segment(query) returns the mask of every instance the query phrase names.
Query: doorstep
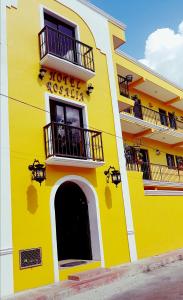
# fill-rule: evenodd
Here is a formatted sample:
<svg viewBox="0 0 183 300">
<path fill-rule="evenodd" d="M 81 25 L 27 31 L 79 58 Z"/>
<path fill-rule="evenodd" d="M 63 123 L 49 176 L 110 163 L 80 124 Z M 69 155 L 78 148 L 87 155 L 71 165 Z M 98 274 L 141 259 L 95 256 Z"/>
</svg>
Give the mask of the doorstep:
<svg viewBox="0 0 183 300">
<path fill-rule="evenodd" d="M 101 267 L 101 263 L 100 261 L 88 260 L 80 260 L 71 259 L 67 260 L 59 261 L 59 279 L 62 280 L 67 280 L 69 275 L 74 274 L 72 273 L 77 273 L 92 270 Z M 73 266 L 68 266 L 62 267 L 62 265 L 66 265 L 71 263 L 80 262 L 78 261 L 83 261 L 86 263 Z"/>
<path fill-rule="evenodd" d="M 71 280 L 62 281 L 51 285 L 35 289 L 29 290 L 25 292 L 18 293 L 11 297 L 6 297 L 1 300 L 42 300 L 67 299 L 71 296 L 77 294 L 87 291 L 89 289 L 94 289 L 97 287 L 111 283 L 119 279 L 127 277 L 134 276 L 137 274 L 145 272 L 149 272 L 156 269 L 179 260 L 183 260 L 183 248 L 177 250 L 166 253 L 160 255 L 156 255 L 146 259 L 139 260 L 134 263 L 130 263 L 106 269 L 107 268 L 99 268 L 95 270 L 91 270 L 80 273 L 81 274 L 75 273 L 70 275 Z"/>
</svg>

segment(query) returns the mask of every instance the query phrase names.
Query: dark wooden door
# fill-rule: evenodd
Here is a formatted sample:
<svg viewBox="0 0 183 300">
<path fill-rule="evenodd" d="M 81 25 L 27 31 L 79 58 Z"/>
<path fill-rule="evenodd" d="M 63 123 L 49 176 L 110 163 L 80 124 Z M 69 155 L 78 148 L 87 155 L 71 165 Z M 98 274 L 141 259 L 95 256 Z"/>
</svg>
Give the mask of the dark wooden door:
<svg viewBox="0 0 183 300">
<path fill-rule="evenodd" d="M 176 118 L 174 114 L 169 112 L 168 114 L 170 127 L 174 129 L 177 129 Z"/>
<path fill-rule="evenodd" d="M 72 106 L 52 100 L 50 102 L 51 121 L 56 122 L 54 125 L 54 141 L 55 145 L 56 155 L 71 157 L 76 158 L 81 158 L 86 159 L 85 138 L 83 127 L 82 109 L 77 107 Z"/>
<path fill-rule="evenodd" d="M 49 26 L 48 30 L 48 34 L 49 52 L 52 53 L 57 56 L 65 59 L 71 61 L 76 62 L 77 58 L 76 52 L 75 33 L 75 28 L 65 23 L 60 20 L 49 15 L 45 13 L 44 15 L 44 19 L 45 25 Z"/>
<path fill-rule="evenodd" d="M 141 166 L 141 170 L 143 173 L 143 179 L 150 180 L 151 178 L 150 162 L 149 161 L 148 150 L 142 149 L 140 149 L 140 152 L 142 161 Z"/>
<path fill-rule="evenodd" d="M 74 259 L 78 259 L 91 260 L 92 258 L 91 241 L 90 232 L 89 217 L 87 200 L 85 195 L 81 189 L 78 185 L 72 182 L 66 182 L 60 186 L 56 194 L 55 199 L 55 208 L 56 226 L 57 240 L 58 260 Z"/>
<path fill-rule="evenodd" d="M 175 167 L 175 160 L 174 155 L 170 154 L 166 154 L 167 164 L 168 168 L 170 169 L 174 169 Z"/>
<path fill-rule="evenodd" d="M 167 115 L 165 110 L 159 109 L 160 119 L 161 124 L 165 126 L 168 126 L 168 122 Z"/>
<path fill-rule="evenodd" d="M 141 100 L 137 98 L 136 97 L 134 101 L 134 105 L 133 109 L 134 115 L 136 118 L 143 119 L 142 108 L 141 104 Z"/>
</svg>

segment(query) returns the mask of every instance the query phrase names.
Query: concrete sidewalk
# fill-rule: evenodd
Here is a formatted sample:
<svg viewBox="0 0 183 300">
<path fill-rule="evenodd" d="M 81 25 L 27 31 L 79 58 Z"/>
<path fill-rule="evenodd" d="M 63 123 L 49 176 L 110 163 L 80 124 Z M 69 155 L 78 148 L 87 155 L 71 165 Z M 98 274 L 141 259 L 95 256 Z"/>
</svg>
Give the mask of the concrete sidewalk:
<svg viewBox="0 0 183 300">
<path fill-rule="evenodd" d="M 141 273 L 146 273 L 183 259 L 183 249 L 178 249 L 178 250 L 170 252 L 160 255 L 151 257 L 147 259 L 139 260 L 137 262 L 133 263 L 124 264 L 116 267 L 105 269 L 107 268 L 101 268 L 81 273 L 71 275 L 69 280 L 62 282 L 39 288 L 16 294 L 13 296 L 6 298 L 2 298 L 8 300 L 51 300 L 68 299 L 73 296 L 90 290 L 116 282 L 120 280 L 126 280 L 132 277 Z"/>
</svg>

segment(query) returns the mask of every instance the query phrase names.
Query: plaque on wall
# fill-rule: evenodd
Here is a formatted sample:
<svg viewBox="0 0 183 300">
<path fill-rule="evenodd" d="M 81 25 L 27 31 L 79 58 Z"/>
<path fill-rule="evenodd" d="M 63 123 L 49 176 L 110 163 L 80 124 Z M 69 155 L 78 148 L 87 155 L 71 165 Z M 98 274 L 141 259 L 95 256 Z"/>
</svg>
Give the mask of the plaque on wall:
<svg viewBox="0 0 183 300">
<path fill-rule="evenodd" d="M 30 268 L 42 265 L 42 257 L 41 248 L 36 248 L 32 249 L 27 249 L 21 250 L 19 251 L 20 263 L 20 269 Z"/>
</svg>

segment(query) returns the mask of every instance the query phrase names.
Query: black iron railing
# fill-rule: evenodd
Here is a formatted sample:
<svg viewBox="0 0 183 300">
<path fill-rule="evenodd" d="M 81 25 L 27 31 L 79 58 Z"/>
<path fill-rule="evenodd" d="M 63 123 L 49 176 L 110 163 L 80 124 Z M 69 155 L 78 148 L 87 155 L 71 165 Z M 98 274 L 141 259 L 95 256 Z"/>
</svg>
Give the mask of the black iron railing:
<svg viewBox="0 0 183 300">
<path fill-rule="evenodd" d="M 124 77 L 120 75 L 118 75 L 118 80 L 120 95 L 124 96 L 128 98 L 130 97 L 129 92 L 129 87 L 128 82 L 125 77 Z"/>
<path fill-rule="evenodd" d="M 40 56 L 41 59 L 48 54 L 49 54 L 53 55 L 57 57 L 73 63 L 74 64 L 78 65 L 94 72 L 95 71 L 94 62 L 93 52 L 93 48 L 85 44 L 54 29 L 48 26 L 45 26 L 41 31 L 39 34 Z"/>
<path fill-rule="evenodd" d="M 139 104 L 134 104 L 134 107 L 132 108 L 126 109 L 122 111 L 129 113 L 135 117 L 139 119 L 141 119 L 147 121 L 156 125 L 163 125 L 170 128 L 175 129 L 179 129 L 183 130 L 183 122 L 179 120 L 178 119 L 175 115 L 171 116 L 171 117 L 167 115 L 157 111 L 151 109 L 146 107 Z"/>
<path fill-rule="evenodd" d="M 134 162 L 127 162 L 127 170 L 132 171 L 136 171 L 143 172 L 143 179 L 146 180 L 158 181 L 167 182 L 172 182 L 183 183 L 183 168 L 172 167 L 172 168 L 169 167 L 165 165 L 154 164 L 146 162 L 140 162 L 142 163 Z"/>
<path fill-rule="evenodd" d="M 44 136 L 45 146 L 46 158 L 53 156 L 67 157 L 79 159 L 90 159 L 94 161 L 104 161 L 103 147 L 102 138 L 102 134 L 101 132 L 67 125 L 53 122 L 52 122 L 44 127 Z"/>
</svg>

